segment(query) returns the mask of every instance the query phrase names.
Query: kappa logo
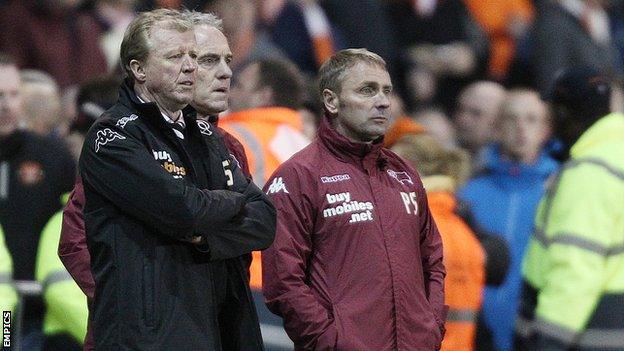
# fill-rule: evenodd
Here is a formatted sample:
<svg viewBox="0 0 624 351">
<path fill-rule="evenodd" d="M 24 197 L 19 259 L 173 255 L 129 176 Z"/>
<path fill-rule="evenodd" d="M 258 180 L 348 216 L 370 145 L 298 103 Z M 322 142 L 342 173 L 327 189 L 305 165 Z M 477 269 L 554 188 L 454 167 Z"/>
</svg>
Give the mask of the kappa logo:
<svg viewBox="0 0 624 351">
<path fill-rule="evenodd" d="M 208 135 L 206 136 L 210 136 L 214 133 L 211 130 L 211 128 L 210 123 L 207 122 L 202 120 L 198 120 L 196 121 L 201 134 Z"/>
<path fill-rule="evenodd" d="M 350 175 L 348 174 L 339 174 L 341 175 L 325 176 L 321 176 L 320 179 L 322 183 L 332 183 L 350 180 Z"/>
<path fill-rule="evenodd" d="M 131 121 L 138 119 L 138 116 L 134 114 L 129 115 L 131 116 L 127 116 L 122 118 L 117 121 L 116 126 L 123 128 L 125 128 L 126 124 Z"/>
<path fill-rule="evenodd" d="M 97 132 L 96 136 L 95 145 L 95 149 L 96 153 L 99 152 L 100 147 L 105 145 L 110 142 L 115 140 L 116 139 L 124 140 L 126 137 L 114 131 L 109 128 L 105 128 L 104 130 L 101 130 Z"/>
<path fill-rule="evenodd" d="M 286 187 L 285 183 L 283 181 L 282 177 L 276 177 L 278 178 L 274 178 L 267 192 L 267 194 L 272 194 L 277 193 L 281 191 L 288 194 L 289 192 Z"/>
<path fill-rule="evenodd" d="M 403 172 L 398 172 L 388 169 L 387 172 L 389 175 L 400 183 L 405 185 L 409 183 L 409 184 L 413 185 L 414 184 L 410 176 L 407 172 L 401 171 Z"/>
</svg>

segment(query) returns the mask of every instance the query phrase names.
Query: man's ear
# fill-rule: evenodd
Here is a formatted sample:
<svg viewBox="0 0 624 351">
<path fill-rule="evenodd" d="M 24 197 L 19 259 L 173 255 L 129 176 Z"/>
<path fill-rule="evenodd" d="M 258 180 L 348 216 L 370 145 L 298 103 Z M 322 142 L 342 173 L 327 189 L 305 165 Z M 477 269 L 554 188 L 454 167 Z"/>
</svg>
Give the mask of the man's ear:
<svg viewBox="0 0 624 351">
<path fill-rule="evenodd" d="M 337 114 L 339 105 L 339 99 L 338 95 L 329 89 L 324 89 L 322 93 L 323 103 L 326 111 L 333 115 Z"/>
<path fill-rule="evenodd" d="M 132 59 L 129 64 L 135 80 L 142 83 L 146 81 L 146 76 L 144 64 L 143 64 L 139 61 L 135 59 Z"/>
</svg>

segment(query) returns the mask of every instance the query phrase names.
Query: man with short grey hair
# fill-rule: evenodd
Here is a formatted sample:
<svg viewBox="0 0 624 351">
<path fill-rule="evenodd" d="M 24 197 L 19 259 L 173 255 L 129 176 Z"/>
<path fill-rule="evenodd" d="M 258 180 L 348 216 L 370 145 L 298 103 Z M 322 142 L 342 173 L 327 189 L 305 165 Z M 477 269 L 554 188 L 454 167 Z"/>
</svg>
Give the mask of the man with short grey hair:
<svg viewBox="0 0 624 351">
<path fill-rule="evenodd" d="M 347 49 L 337 53 L 322 66 L 319 73 L 320 90 L 325 112 L 317 137 L 312 143 L 280 166 L 264 187 L 279 211 L 275 243 L 263 253 L 263 291 L 268 308 L 284 319 L 285 329 L 298 350 L 414 350 L 431 351 L 439 349 L 443 338 L 446 313 L 443 282 L 445 273 L 442 257 L 442 241 L 429 211 L 425 191 L 417 172 L 397 155 L 382 147 L 383 136 L 390 125 L 390 95 L 393 88 L 384 59 L 364 49 Z"/>
</svg>

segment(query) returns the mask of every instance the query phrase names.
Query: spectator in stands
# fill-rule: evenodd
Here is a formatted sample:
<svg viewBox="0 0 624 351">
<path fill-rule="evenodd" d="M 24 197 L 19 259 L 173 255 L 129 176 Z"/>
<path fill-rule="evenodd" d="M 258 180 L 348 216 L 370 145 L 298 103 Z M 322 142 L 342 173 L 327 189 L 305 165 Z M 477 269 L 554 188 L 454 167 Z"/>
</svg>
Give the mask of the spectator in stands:
<svg viewBox="0 0 624 351">
<path fill-rule="evenodd" d="M 495 139 L 494 123 L 497 118 L 501 104 L 505 95 L 505 90 L 500 84 L 486 81 L 478 81 L 466 87 L 459 95 L 455 117 L 455 123 L 457 127 L 457 134 L 460 145 L 471 153 L 473 167 L 473 171 L 478 171 L 481 167 L 483 162 L 483 147 Z"/>
<path fill-rule="evenodd" d="M 29 130 L 41 135 L 45 136 L 49 135 L 61 138 L 67 135 L 69 124 L 62 114 L 60 93 L 58 86 L 55 81 L 49 74 L 37 70 L 25 69 L 20 72 L 22 88 L 24 115 L 24 120 Z"/>
<path fill-rule="evenodd" d="M 504 237 L 511 252 L 511 266 L 503 284 L 499 288 L 487 287 L 484 295 L 483 310 L 486 325 L 492 333 L 496 350 L 512 350 L 514 322 L 517 314 L 520 290 L 520 266 L 533 226 L 533 220 L 538 202 L 544 192 L 546 181 L 557 170 L 558 164 L 546 154 L 543 148 L 550 135 L 550 119 L 545 105 L 535 91 L 525 90 L 513 90 L 505 95 L 500 112 L 493 126 L 500 132 L 499 142 L 489 145 L 485 150 L 485 161 L 483 170 L 474 176 L 458 193 L 458 197 L 469 205 L 477 225 L 486 231 Z"/>
<path fill-rule="evenodd" d="M 119 69 L 119 50 L 126 27 L 132 20 L 135 16 L 135 7 L 138 1 L 136 0 L 96 0 L 94 6 L 94 10 L 98 18 L 105 27 L 100 40 L 100 45 L 105 56 L 109 73 Z"/>
<path fill-rule="evenodd" d="M 317 70 L 339 47 L 334 34 L 334 30 L 323 9 L 316 0 L 278 0 L 274 1 L 259 1 L 259 11 L 262 23 L 267 29 L 273 42 L 277 44 L 282 50 L 297 66 L 302 72 L 314 76 Z"/>
<path fill-rule="evenodd" d="M 100 47 L 101 29 L 90 12 L 80 10 L 81 1 L 66 1 L 11 0 L 0 8 L 0 51 L 4 51 L 14 57 L 20 68 L 30 68 L 42 70 L 52 75 L 61 88 L 84 81 L 96 75 L 105 73 L 107 69 L 106 61 Z"/>
<path fill-rule="evenodd" d="M 441 109 L 433 108 L 427 108 L 414 113 L 414 120 L 422 126 L 424 127 L 427 133 L 435 137 L 440 144 L 447 149 L 451 149 L 458 147 L 456 127 L 445 113 Z M 470 168 L 466 171 L 471 172 Z"/>
<path fill-rule="evenodd" d="M 472 15 L 481 27 L 488 34 L 490 51 L 488 63 L 488 77 L 496 81 L 503 82 L 507 77 L 508 72 L 513 61 L 517 42 L 525 37 L 533 19 L 534 12 L 531 0 L 511 0 L 499 1 L 477 0 L 464 0 Z"/>
<path fill-rule="evenodd" d="M 0 224 L 4 230 L 7 248 L 12 256 L 14 264 L 13 276 L 15 280 L 34 280 L 36 252 L 41 231 L 53 213 L 61 208 L 60 196 L 71 189 L 75 165 L 67 148 L 56 139 L 40 136 L 19 128 L 24 119 L 21 91 L 21 81 L 16 63 L 4 55 L 0 55 Z M 27 334 L 40 329 L 42 308 L 40 298 L 26 299 L 24 310 L 25 320 L 23 329 Z M 24 345 L 29 344 L 27 339 Z"/>
<path fill-rule="evenodd" d="M 206 5 L 205 10 L 208 12 L 214 13 L 223 19 L 223 31 L 230 43 L 230 46 L 233 54 L 232 58 L 231 67 L 234 72 L 239 72 L 251 62 L 256 60 L 273 58 L 276 59 L 286 58 L 285 54 L 281 50 L 272 40 L 269 34 L 266 30 L 259 25 L 258 20 L 257 8 L 252 0 L 214 0 Z"/>
<path fill-rule="evenodd" d="M 445 325 L 446 331 L 441 350 L 448 351 L 475 351 L 476 321 L 478 312 L 481 307 L 482 293 L 485 282 L 485 268 L 486 254 L 475 234 L 456 212 L 457 201 L 454 194 L 470 168 L 469 156 L 465 151 L 458 149 L 450 150 L 445 148 L 430 135 L 423 133 L 416 135 L 410 135 L 402 138 L 392 147 L 393 151 L 407 160 L 409 164 L 416 168 L 421 176 L 427 195 L 430 210 L 442 237 L 444 263 L 447 273 L 445 280 L 445 303 L 449 308 Z"/>
<path fill-rule="evenodd" d="M 302 120 L 297 111 L 302 105 L 304 94 L 303 90 L 305 85 L 303 78 L 295 65 L 288 61 L 269 59 L 256 61 L 246 66 L 236 78 L 233 85 L 230 100 L 232 113 L 225 116 L 221 122 L 221 127 L 241 141 L 249 159 L 250 169 L 255 182 L 262 186 L 272 173 L 280 164 L 309 143 L 309 141 L 303 134 Z"/>
<path fill-rule="evenodd" d="M 623 71 L 623 63 L 616 49 L 611 35 L 609 19 L 601 1 L 593 0 L 556 0 L 544 4 L 537 16 L 534 29 L 534 46 L 533 53 L 535 73 L 535 87 L 543 93 L 547 93 L 550 89 L 556 75 L 559 71 L 577 66 L 586 65 L 605 72 L 610 75 L 621 76 Z"/>
<path fill-rule="evenodd" d="M 398 42 L 404 65 L 402 72 L 403 79 L 416 78 L 426 81 L 433 80 L 436 87 L 433 103 L 442 106 L 448 113 L 453 110 L 456 98 L 461 89 L 472 80 L 480 76 L 485 69 L 488 55 L 487 44 L 487 37 L 472 17 L 462 1 L 451 1 L 433 0 L 429 1 L 387 0 L 393 35 Z M 411 101 L 406 101 L 409 111 L 415 107 Z M 413 74 L 414 69 L 422 74 Z M 414 87 L 420 83 L 412 83 Z"/>
</svg>

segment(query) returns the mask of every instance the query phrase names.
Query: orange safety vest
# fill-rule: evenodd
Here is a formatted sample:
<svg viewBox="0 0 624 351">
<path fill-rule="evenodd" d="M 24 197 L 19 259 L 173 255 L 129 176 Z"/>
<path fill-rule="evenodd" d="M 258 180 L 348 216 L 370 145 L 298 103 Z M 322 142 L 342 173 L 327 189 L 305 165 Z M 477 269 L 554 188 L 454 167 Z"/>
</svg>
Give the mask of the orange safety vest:
<svg viewBox="0 0 624 351">
<path fill-rule="evenodd" d="M 269 107 L 245 110 L 228 114 L 219 120 L 219 126 L 241 142 L 247 155 L 249 168 L 255 182 L 261 188 L 278 166 L 307 145 L 310 141 L 304 136 L 302 119 L 297 111 L 282 107 Z M 252 252 L 253 258 L 250 269 L 250 285 L 252 289 L 261 290 L 262 284 L 261 252 Z"/>
<path fill-rule="evenodd" d="M 482 247 L 472 231 L 462 219 L 455 214 L 456 200 L 454 194 L 448 191 L 427 189 L 427 193 L 430 210 L 442 237 L 444 260 L 447 273 L 445 280 L 445 302 L 449 307 L 446 324 L 446 331 L 441 350 L 446 351 L 471 351 L 475 348 L 476 324 L 476 318 L 481 306 L 483 289 L 485 280 L 485 255 Z M 422 180 L 427 184 L 426 178 Z"/>
</svg>

